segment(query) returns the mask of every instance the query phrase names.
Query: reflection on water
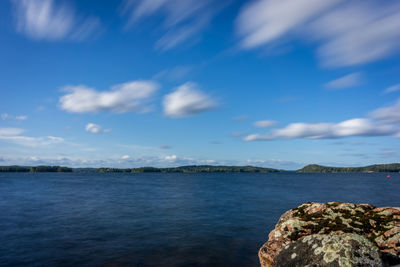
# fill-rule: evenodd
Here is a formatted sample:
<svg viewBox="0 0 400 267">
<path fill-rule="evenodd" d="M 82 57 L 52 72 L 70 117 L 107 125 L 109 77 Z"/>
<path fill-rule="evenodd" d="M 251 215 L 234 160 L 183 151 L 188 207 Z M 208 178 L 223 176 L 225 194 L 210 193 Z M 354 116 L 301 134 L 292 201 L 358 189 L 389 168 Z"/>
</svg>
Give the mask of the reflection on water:
<svg viewBox="0 0 400 267">
<path fill-rule="evenodd" d="M 393 174 L 389 180 L 385 174 L 173 174 L 92 174 L 62 173 L 30 174 L 1 173 L 0 178 L 0 266 L 17 265 L 110 266 L 258 266 L 257 250 L 267 239 L 267 235 L 283 212 L 304 202 L 311 201 L 321 202 L 334 201 L 361 203 L 370 203 L 377 206 L 400 206 L 398 195 L 400 184 L 400 174 Z"/>
</svg>

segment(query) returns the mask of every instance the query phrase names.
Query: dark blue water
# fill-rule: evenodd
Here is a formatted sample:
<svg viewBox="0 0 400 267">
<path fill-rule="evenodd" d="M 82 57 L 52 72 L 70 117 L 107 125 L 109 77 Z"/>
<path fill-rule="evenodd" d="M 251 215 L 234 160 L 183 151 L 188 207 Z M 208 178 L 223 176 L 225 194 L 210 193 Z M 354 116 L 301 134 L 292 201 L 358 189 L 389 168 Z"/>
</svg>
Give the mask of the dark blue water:
<svg viewBox="0 0 400 267">
<path fill-rule="evenodd" d="M 377 206 L 400 206 L 400 174 L 395 174 L 389 179 L 383 174 L 133 174 L 89 174 L 67 173 L 24 174 L 2 173 L 0 177 L 0 266 L 215 266 L 258 266 L 257 250 L 267 239 L 268 232 L 272 229 L 282 213 L 307 201 L 325 202 L 334 201 L 361 203 L 370 203 Z"/>
</svg>

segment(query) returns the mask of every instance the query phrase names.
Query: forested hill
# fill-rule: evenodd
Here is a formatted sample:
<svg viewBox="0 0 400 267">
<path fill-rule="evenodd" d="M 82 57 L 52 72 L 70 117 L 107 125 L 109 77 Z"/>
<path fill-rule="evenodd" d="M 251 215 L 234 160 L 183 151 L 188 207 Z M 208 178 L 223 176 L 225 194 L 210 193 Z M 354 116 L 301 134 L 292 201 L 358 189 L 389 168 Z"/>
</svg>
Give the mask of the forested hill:
<svg viewBox="0 0 400 267">
<path fill-rule="evenodd" d="M 131 173 L 201 173 L 275 173 L 290 172 L 284 170 L 251 166 L 223 166 L 201 165 L 191 165 L 187 166 L 166 168 L 145 167 L 135 168 L 73 168 L 58 166 L 0 166 L 0 172 L 89 172 L 108 173 L 112 172 Z M 361 167 L 335 167 L 312 164 L 308 165 L 303 168 L 295 171 L 299 173 L 354 173 L 359 172 L 363 173 L 370 172 L 400 172 L 400 163 L 393 163 L 391 164 L 378 164 Z"/>
<path fill-rule="evenodd" d="M 400 172 L 400 163 L 393 163 L 391 164 L 378 164 L 361 167 L 336 167 L 324 166 L 313 164 L 308 165 L 301 169 L 297 170 L 297 172 L 302 173 L 340 173 L 363 172 Z"/>
<path fill-rule="evenodd" d="M 101 173 L 108 172 L 121 172 L 140 173 L 151 172 L 172 173 L 195 173 L 202 172 L 200 173 L 209 172 L 220 172 L 233 173 L 237 172 L 258 173 L 270 173 L 285 172 L 282 170 L 250 166 L 222 166 L 200 165 L 192 165 L 188 166 L 185 166 L 169 168 L 156 168 L 152 167 L 130 168 L 125 169 L 111 168 L 100 168 L 96 170 Z"/>
<path fill-rule="evenodd" d="M 71 168 L 59 166 L 37 166 L 33 167 L 29 166 L 0 166 L 0 172 L 71 172 L 74 170 Z"/>
</svg>

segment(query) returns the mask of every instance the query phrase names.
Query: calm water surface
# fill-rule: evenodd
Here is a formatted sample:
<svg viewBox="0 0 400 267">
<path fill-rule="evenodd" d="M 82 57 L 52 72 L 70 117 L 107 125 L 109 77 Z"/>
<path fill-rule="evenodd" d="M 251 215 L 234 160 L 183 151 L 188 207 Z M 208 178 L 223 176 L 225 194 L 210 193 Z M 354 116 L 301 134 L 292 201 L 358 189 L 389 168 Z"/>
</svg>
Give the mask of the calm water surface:
<svg viewBox="0 0 400 267">
<path fill-rule="evenodd" d="M 258 266 L 257 250 L 267 239 L 267 234 L 274 226 L 282 213 L 307 201 L 325 202 L 334 201 L 361 203 L 370 203 L 377 206 L 400 206 L 400 174 L 393 174 L 389 180 L 385 174 L 193 174 L 97 174 L 61 173 L 28 174 L 0 173 L 0 266 L 195 266 Z"/>
</svg>

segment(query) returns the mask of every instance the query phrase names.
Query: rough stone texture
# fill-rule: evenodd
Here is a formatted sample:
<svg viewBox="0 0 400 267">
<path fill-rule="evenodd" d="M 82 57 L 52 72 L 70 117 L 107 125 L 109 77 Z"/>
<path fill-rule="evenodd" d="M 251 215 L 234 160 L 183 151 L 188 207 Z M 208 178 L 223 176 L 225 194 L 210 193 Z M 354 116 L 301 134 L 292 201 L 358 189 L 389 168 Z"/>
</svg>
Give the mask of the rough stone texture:
<svg viewBox="0 0 400 267">
<path fill-rule="evenodd" d="M 276 258 L 276 267 L 303 266 L 309 265 L 314 266 L 384 266 L 381 258 L 381 254 L 376 245 L 364 237 L 357 234 L 348 234 L 338 234 L 322 235 L 316 234 L 303 237 L 291 243 L 284 248 Z"/>
<path fill-rule="evenodd" d="M 392 264 L 400 264 L 400 207 L 394 207 L 377 208 L 368 204 L 357 204 L 335 202 L 323 203 L 318 203 L 308 202 L 284 213 L 279 220 L 274 230 L 269 233 L 269 240 L 261 248 L 259 252 L 260 261 L 262 266 L 275 266 L 275 260 L 277 256 L 283 249 L 286 246 L 302 237 L 315 234 L 327 234 L 334 233 L 338 234 L 351 233 L 362 235 L 378 246 L 383 255 L 384 259 Z"/>
</svg>

